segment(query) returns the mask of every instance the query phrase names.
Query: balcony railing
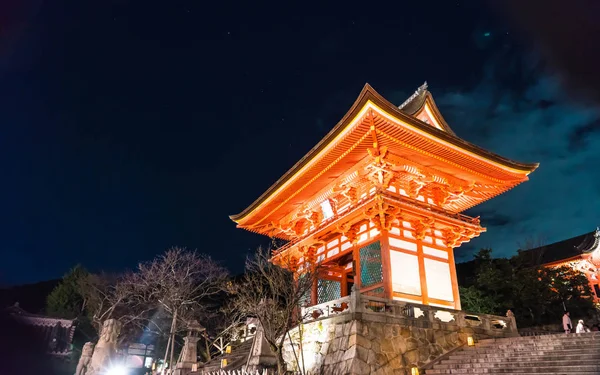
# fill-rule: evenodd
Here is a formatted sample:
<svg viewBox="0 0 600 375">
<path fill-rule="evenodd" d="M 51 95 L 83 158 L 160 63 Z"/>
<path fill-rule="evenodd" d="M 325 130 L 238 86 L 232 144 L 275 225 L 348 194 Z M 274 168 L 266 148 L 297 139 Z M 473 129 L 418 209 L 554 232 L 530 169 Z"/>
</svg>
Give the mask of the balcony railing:
<svg viewBox="0 0 600 375">
<path fill-rule="evenodd" d="M 349 296 L 308 307 L 302 309 L 303 322 L 306 323 L 335 316 L 354 313 L 360 313 L 375 316 L 395 317 L 414 320 L 423 319 L 436 323 L 455 324 L 460 327 L 480 328 L 489 331 L 517 334 L 517 327 L 514 317 L 504 317 L 485 314 L 475 314 L 463 311 L 393 300 L 361 294 L 355 291 Z"/>
</svg>

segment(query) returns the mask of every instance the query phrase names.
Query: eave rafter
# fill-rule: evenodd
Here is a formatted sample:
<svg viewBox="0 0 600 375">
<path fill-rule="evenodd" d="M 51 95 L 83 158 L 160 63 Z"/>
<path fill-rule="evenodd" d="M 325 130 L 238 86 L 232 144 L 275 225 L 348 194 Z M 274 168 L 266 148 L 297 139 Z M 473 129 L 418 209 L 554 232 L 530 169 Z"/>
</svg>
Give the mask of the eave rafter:
<svg viewBox="0 0 600 375">
<path fill-rule="evenodd" d="M 369 157 L 349 171 L 349 175 L 335 180 L 317 195 L 318 199 L 314 199 L 298 208 L 283 219 L 270 224 L 270 235 L 290 240 L 297 240 L 330 223 L 324 219 L 324 214 L 320 205 L 325 200 L 329 200 L 334 216 L 338 216 L 340 208 L 355 206 L 364 195 L 373 191 L 386 191 L 393 186 L 398 195 L 403 190 L 411 200 L 424 197 L 430 200 L 424 204 L 432 204 L 450 212 L 460 212 L 465 205 L 473 205 L 490 198 L 503 191 L 504 187 L 460 179 L 438 169 L 421 165 L 409 159 L 393 154 L 384 146 L 379 145 L 377 138 L 373 138 L 372 147 L 367 149 Z M 375 130 L 371 127 L 371 133 Z"/>
</svg>

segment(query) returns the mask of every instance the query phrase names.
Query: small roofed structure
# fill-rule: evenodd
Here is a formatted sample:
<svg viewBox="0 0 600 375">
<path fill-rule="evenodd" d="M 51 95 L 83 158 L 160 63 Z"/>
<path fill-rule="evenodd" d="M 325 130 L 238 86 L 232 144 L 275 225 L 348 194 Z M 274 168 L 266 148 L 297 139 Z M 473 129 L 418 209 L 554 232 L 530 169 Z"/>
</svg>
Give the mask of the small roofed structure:
<svg viewBox="0 0 600 375">
<path fill-rule="evenodd" d="M 37 336 L 43 339 L 49 355 L 60 357 L 66 357 L 70 355 L 72 351 L 72 343 L 75 330 L 75 320 L 63 319 L 34 314 L 28 312 L 19 307 L 17 302 L 14 306 L 7 308 L 7 312 L 17 321 L 24 325 L 33 327 L 38 334 Z"/>
<path fill-rule="evenodd" d="M 320 142 L 256 200 L 239 214 L 230 216 L 239 228 L 288 241 L 272 258 L 273 263 L 288 266 L 299 272 L 312 264 L 319 263 L 324 270 L 313 290 L 310 300 L 312 305 L 347 296 L 353 286 L 358 292 L 386 298 L 460 309 L 453 249 L 485 231 L 478 218 L 466 217 L 461 212 L 507 191 L 527 180 L 538 164 L 513 161 L 483 149 L 458 137 L 443 118 L 425 84 L 399 106 L 393 105 L 367 84 L 347 113 Z"/>
<path fill-rule="evenodd" d="M 521 256 L 532 265 L 541 265 L 545 267 L 557 267 L 568 266 L 585 274 L 590 284 L 594 297 L 594 301 L 600 303 L 600 228 L 595 229 L 597 230 L 547 245 L 534 248 L 529 250 L 521 251 Z"/>
</svg>

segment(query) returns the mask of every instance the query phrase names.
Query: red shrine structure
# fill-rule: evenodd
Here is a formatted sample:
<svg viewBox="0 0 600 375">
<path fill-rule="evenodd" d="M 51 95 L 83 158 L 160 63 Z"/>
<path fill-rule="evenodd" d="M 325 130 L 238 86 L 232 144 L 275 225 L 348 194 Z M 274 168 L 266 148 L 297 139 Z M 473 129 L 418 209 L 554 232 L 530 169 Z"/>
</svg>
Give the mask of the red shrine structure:
<svg viewBox="0 0 600 375">
<path fill-rule="evenodd" d="M 487 151 L 456 136 L 442 116 L 425 84 L 399 106 L 390 103 L 367 84 L 345 116 L 315 147 L 244 211 L 231 217 L 238 227 L 268 236 L 286 240 L 287 244 L 273 254 L 272 261 L 300 272 L 310 264 L 320 263 L 321 272 L 311 294 L 310 304 L 314 305 L 346 296 L 353 287 L 361 293 L 385 298 L 456 309 L 461 309 L 454 259 L 453 249 L 486 231 L 478 219 L 460 213 L 507 191 L 526 180 L 538 165 L 516 162 Z"/>
<path fill-rule="evenodd" d="M 521 255 L 533 266 L 541 265 L 549 268 L 566 266 L 583 273 L 588 279 L 592 293 L 593 298 L 595 303 L 600 304 L 600 227 L 595 230 L 588 233 L 551 244 L 538 247 L 521 252 Z"/>
</svg>

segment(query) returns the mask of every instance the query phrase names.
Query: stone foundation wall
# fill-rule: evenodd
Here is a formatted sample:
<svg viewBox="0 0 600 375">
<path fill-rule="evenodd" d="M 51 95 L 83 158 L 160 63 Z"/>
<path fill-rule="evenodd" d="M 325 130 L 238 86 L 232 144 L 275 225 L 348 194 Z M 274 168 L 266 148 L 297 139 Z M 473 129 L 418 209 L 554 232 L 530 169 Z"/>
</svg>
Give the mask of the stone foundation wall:
<svg viewBox="0 0 600 375">
<path fill-rule="evenodd" d="M 421 312 L 418 318 L 394 316 L 388 312 L 374 313 L 359 313 L 353 312 L 323 318 L 297 327 L 290 333 L 292 339 L 285 342 L 284 357 L 290 370 L 302 369 L 302 362 L 307 372 L 314 375 L 319 374 L 335 375 L 340 374 L 411 374 L 411 367 L 423 367 L 452 350 L 466 344 L 468 335 L 476 340 L 495 337 L 515 336 L 517 331 L 509 328 L 493 328 L 486 319 L 476 320 L 464 319 L 465 314 L 461 312 L 437 317 L 434 310 Z M 302 351 L 298 349 L 302 340 Z"/>
</svg>

